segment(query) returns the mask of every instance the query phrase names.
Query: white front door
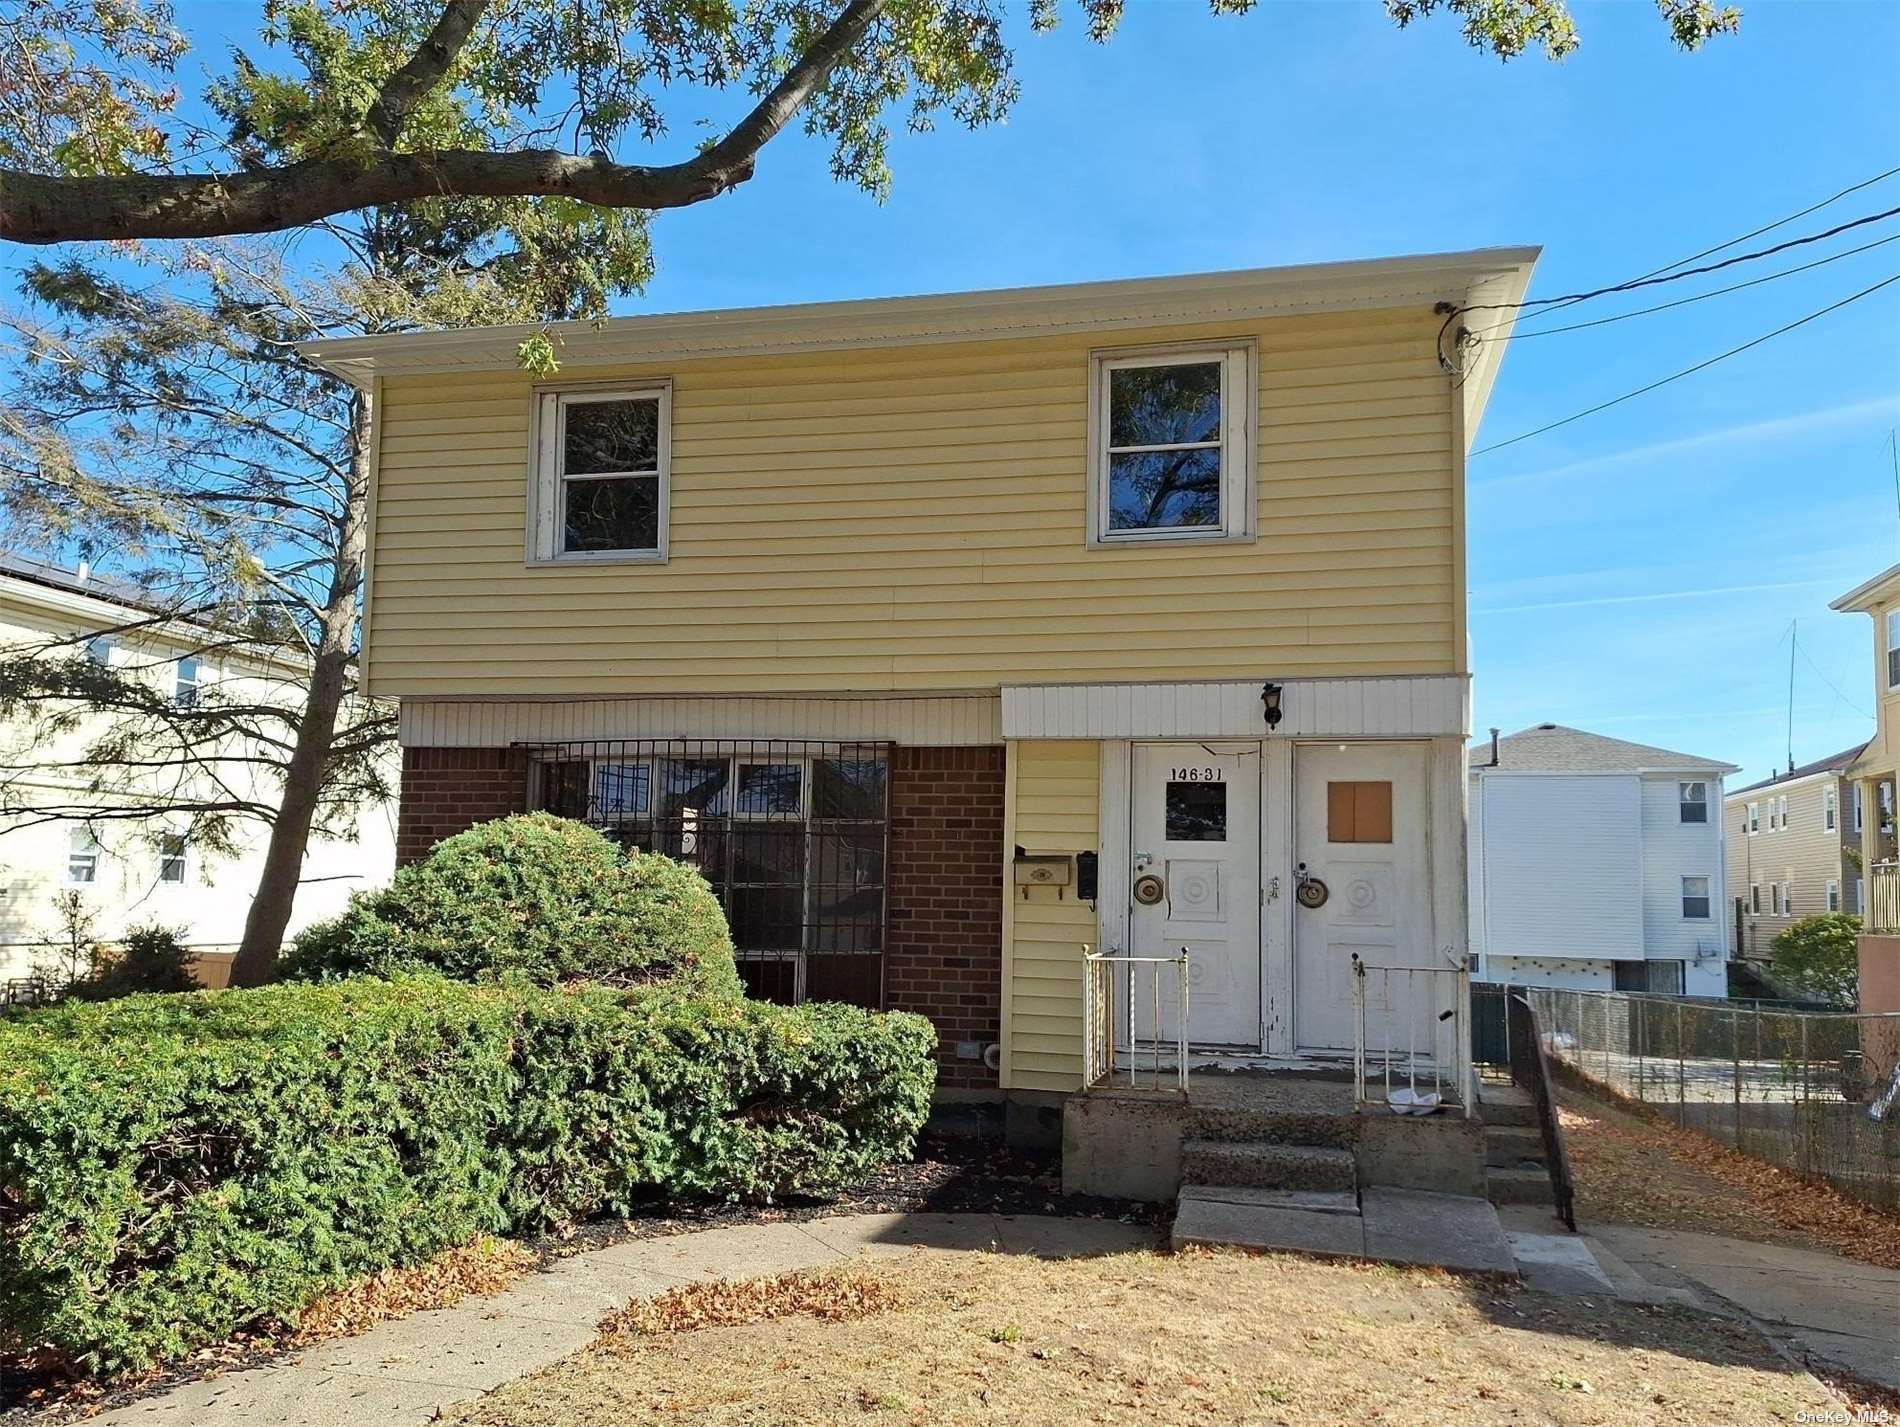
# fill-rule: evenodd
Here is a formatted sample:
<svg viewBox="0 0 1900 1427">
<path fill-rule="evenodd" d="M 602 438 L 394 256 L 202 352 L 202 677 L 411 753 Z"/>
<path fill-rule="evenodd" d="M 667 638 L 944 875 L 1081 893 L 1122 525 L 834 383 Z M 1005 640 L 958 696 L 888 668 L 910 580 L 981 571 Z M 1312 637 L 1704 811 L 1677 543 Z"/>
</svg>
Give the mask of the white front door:
<svg viewBox="0 0 1900 1427">
<path fill-rule="evenodd" d="M 1130 878 L 1130 954 L 1137 957 L 1172 957 L 1186 947 L 1189 957 L 1189 1041 L 1195 1045 L 1261 1048 L 1259 744 L 1251 743 L 1138 744 L 1133 755 Z M 1148 967 L 1137 967 L 1134 979 L 1136 1037 L 1145 1040 L 1154 1038 L 1154 980 Z M 1162 975 L 1159 1000 L 1161 1037 L 1175 1037 L 1175 979 Z"/>
<path fill-rule="evenodd" d="M 1294 990 L 1296 1043 L 1302 1051 L 1349 1051 L 1354 1045 L 1353 956 L 1367 965 L 1367 1049 L 1404 1056 L 1409 1048 L 1429 1058 L 1435 1038 L 1436 977 L 1385 974 L 1396 968 L 1438 967 L 1432 944 L 1426 809 L 1428 756 L 1424 744 L 1362 743 L 1342 745 L 1302 745 L 1295 750 L 1294 883 Z M 1302 864 L 1305 878 L 1324 885 L 1323 902 L 1314 886 L 1301 898 Z"/>
</svg>

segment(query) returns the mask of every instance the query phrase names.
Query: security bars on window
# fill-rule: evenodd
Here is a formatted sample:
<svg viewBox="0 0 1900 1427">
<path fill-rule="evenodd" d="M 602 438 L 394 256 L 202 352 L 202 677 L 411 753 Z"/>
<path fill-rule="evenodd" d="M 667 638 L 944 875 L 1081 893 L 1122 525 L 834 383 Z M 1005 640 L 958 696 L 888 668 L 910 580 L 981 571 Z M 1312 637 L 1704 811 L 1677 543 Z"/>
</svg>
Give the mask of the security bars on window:
<svg viewBox="0 0 1900 1427">
<path fill-rule="evenodd" d="M 824 998 L 875 1007 L 883 1005 L 883 960 L 888 917 L 889 744 L 787 740 L 609 740 L 530 746 L 533 805 L 599 827 L 624 845 L 665 854 L 697 867 L 717 894 L 731 926 L 742 977 L 753 996 L 787 1002 Z"/>
</svg>

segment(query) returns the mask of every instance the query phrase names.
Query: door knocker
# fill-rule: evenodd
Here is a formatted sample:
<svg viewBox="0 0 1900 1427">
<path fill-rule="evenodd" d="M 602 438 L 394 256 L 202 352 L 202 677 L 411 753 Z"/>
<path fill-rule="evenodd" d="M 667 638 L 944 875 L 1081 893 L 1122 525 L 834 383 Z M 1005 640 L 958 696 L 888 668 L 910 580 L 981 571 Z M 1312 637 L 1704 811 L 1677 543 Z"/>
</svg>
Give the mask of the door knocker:
<svg viewBox="0 0 1900 1427">
<path fill-rule="evenodd" d="M 1152 874 L 1146 874 L 1136 878 L 1133 884 L 1132 893 L 1134 899 L 1139 905 L 1149 906 L 1157 904 L 1162 900 L 1165 894 L 1165 886 L 1161 878 Z"/>
<path fill-rule="evenodd" d="M 1317 909 L 1325 905 L 1329 898 L 1330 892 L 1326 883 L 1321 879 L 1310 874 L 1305 863 L 1300 863 L 1296 870 L 1295 899 L 1300 906 L 1309 909 Z"/>
</svg>

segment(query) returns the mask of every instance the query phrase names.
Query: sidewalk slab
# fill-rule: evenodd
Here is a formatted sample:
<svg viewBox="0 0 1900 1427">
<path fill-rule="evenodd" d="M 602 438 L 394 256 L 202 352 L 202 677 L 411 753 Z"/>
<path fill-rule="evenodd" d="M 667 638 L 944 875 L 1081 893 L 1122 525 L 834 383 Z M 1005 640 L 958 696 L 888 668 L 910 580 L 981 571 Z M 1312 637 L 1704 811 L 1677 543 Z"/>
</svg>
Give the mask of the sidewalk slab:
<svg viewBox="0 0 1900 1427">
<path fill-rule="evenodd" d="M 537 1319 L 491 1316 L 486 1300 L 471 1300 L 454 1308 L 422 1312 L 381 1325 L 364 1334 L 313 1349 L 304 1355 L 303 1365 L 307 1370 L 484 1391 L 554 1360 L 588 1343 L 596 1336 L 593 1323 L 549 1322 Z"/>
</svg>

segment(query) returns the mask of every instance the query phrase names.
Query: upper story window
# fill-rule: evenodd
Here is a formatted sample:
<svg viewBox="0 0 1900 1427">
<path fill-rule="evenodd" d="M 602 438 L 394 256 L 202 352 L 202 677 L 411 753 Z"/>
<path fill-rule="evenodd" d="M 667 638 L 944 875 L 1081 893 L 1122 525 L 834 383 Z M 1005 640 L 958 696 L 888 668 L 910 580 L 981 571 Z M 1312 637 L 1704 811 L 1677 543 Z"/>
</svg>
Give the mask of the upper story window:
<svg viewBox="0 0 1900 1427">
<path fill-rule="evenodd" d="M 1786 794 L 1779 796 L 1777 803 L 1777 825 L 1785 829 L 1788 825 L 1788 800 Z"/>
<path fill-rule="evenodd" d="M 1887 687 L 1891 690 L 1900 688 L 1900 607 L 1887 612 L 1885 619 L 1885 639 Z"/>
<path fill-rule="evenodd" d="M 86 642 L 85 649 L 86 657 L 95 665 L 102 668 L 110 667 L 112 660 L 112 652 L 115 642 L 111 636 L 100 635 L 93 637 Z"/>
<path fill-rule="evenodd" d="M 1837 879 L 1830 879 L 1825 883 L 1826 903 L 1827 911 L 1831 913 L 1839 912 L 1841 908 L 1840 884 Z"/>
<path fill-rule="evenodd" d="M 69 835 L 67 882 L 69 886 L 87 886 L 97 881 L 102 852 L 101 847 L 91 830 L 85 827 L 75 827 Z"/>
<path fill-rule="evenodd" d="M 551 391 L 538 394 L 532 480 L 530 551 L 534 561 L 660 561 L 666 558 L 670 486 L 670 387 L 664 384 L 640 388 Z"/>
<path fill-rule="evenodd" d="M 1750 802 L 1746 806 L 1746 834 L 1752 836 L 1759 832 L 1760 826 L 1759 803 Z"/>
<path fill-rule="evenodd" d="M 1681 881 L 1681 898 L 1682 916 L 1686 919 L 1708 919 L 1711 915 L 1711 879 L 1706 876 L 1682 876 Z"/>
<path fill-rule="evenodd" d="M 1834 831 L 1838 827 L 1838 793 L 1836 787 L 1830 786 L 1823 790 L 1823 817 L 1824 831 Z"/>
<path fill-rule="evenodd" d="M 1090 544 L 1245 539 L 1253 535 L 1251 434 L 1254 387 L 1252 353 L 1248 347 L 1100 353 L 1093 360 L 1090 412 Z"/>
<path fill-rule="evenodd" d="M 1707 784 L 1701 781 L 1679 782 L 1679 821 L 1683 823 L 1705 823 L 1708 817 Z"/>
<path fill-rule="evenodd" d="M 162 884 L 183 884 L 186 879 L 186 840 L 183 834 L 167 834 L 160 837 L 159 854 L 159 879 Z"/>
<path fill-rule="evenodd" d="M 197 657 L 185 656 L 176 661 L 174 701 L 178 707 L 192 707 L 197 704 L 203 676 L 203 667 Z"/>
</svg>

